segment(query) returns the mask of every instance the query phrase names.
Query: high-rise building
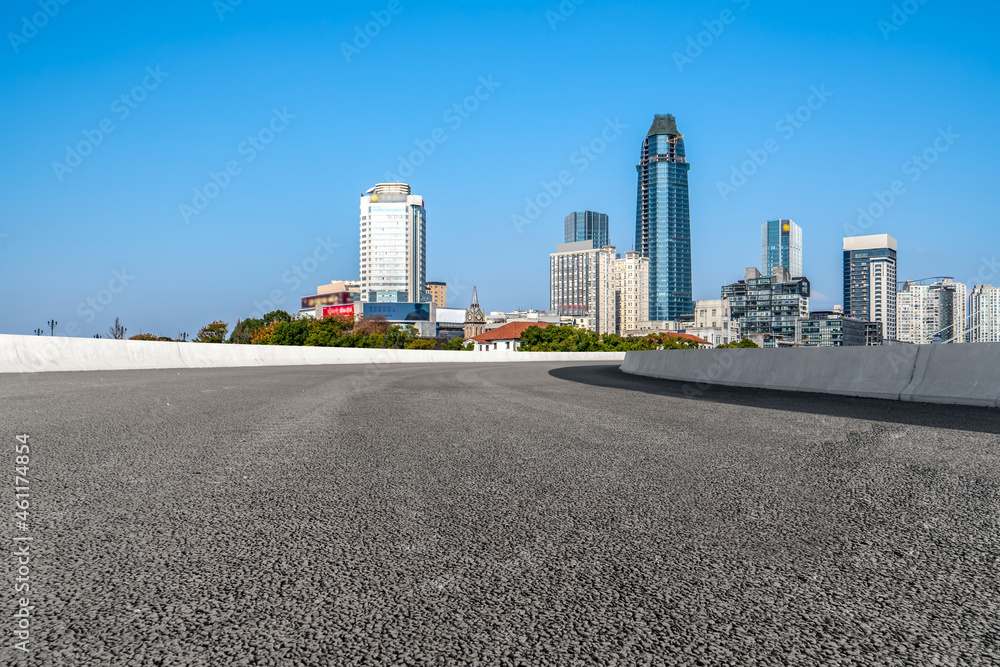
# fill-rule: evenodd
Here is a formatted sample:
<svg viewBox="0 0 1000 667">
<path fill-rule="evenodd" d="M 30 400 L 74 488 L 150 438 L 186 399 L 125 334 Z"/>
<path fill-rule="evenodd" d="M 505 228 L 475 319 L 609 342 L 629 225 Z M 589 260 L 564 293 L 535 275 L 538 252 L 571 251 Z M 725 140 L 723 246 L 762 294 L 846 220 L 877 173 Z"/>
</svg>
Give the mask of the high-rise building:
<svg viewBox="0 0 1000 667">
<path fill-rule="evenodd" d="M 638 178 L 635 249 L 649 260 L 649 318 L 653 321 L 677 320 L 693 311 L 692 290 L 692 262 L 688 181 L 689 165 L 686 160 L 684 138 L 678 131 L 674 115 L 656 115 L 642 146 L 640 162 L 637 166 Z"/>
<path fill-rule="evenodd" d="M 591 211 L 573 212 L 565 218 L 565 226 L 564 243 L 571 243 L 583 241 L 593 241 L 593 248 L 600 248 L 609 245 L 608 215 Z"/>
<path fill-rule="evenodd" d="M 844 257 L 843 272 L 844 282 L 844 306 L 845 314 L 856 319 L 882 324 L 883 338 L 892 341 L 897 340 L 897 241 L 888 234 L 843 238 Z"/>
<path fill-rule="evenodd" d="M 368 190 L 360 200 L 360 266 L 361 300 L 365 302 L 420 302 L 431 300 L 426 293 L 426 215 L 423 198 L 412 194 L 409 185 L 401 183 L 382 183 Z"/>
<path fill-rule="evenodd" d="M 550 255 L 550 310 L 557 315 L 578 318 L 590 318 L 593 329 L 600 333 L 614 333 L 617 326 L 617 307 L 614 286 L 614 266 L 616 255 L 614 245 L 594 249 L 591 240 L 557 245 L 556 252 Z"/>
<path fill-rule="evenodd" d="M 940 278 L 921 281 L 907 281 L 897 295 L 897 339 L 903 343 L 930 344 L 936 342 L 964 343 L 966 336 L 966 308 L 968 293 L 967 286 L 962 283 L 957 283 L 951 278 Z"/>
<path fill-rule="evenodd" d="M 774 219 L 762 224 L 761 233 L 762 261 L 762 273 L 771 276 L 774 266 L 783 266 L 793 278 L 803 276 L 802 249 L 802 229 L 794 221 L 787 219 Z"/>
<path fill-rule="evenodd" d="M 429 281 L 426 284 L 426 288 L 437 308 L 447 308 L 447 288 L 445 282 Z"/>
<path fill-rule="evenodd" d="M 615 259 L 613 263 L 614 277 L 613 279 L 618 313 L 617 334 L 629 334 L 640 330 L 640 322 L 648 321 L 648 308 L 649 260 L 636 251 L 628 251 L 623 258 Z"/>
<path fill-rule="evenodd" d="M 969 326 L 968 341 L 972 343 L 989 342 L 1000 342 L 1000 288 L 988 284 L 975 286 L 971 294 L 969 305 Z"/>
<path fill-rule="evenodd" d="M 764 276 L 755 268 L 746 268 L 745 279 L 723 287 L 721 297 L 729 301 L 731 318 L 739 321 L 739 331 L 743 337 L 764 336 L 766 345 L 773 344 L 777 339 L 792 343 L 795 339 L 799 319 L 809 315 L 809 300 L 811 289 L 809 281 L 803 277 L 791 277 L 784 267 L 778 266 L 773 269 L 772 275 Z"/>
</svg>

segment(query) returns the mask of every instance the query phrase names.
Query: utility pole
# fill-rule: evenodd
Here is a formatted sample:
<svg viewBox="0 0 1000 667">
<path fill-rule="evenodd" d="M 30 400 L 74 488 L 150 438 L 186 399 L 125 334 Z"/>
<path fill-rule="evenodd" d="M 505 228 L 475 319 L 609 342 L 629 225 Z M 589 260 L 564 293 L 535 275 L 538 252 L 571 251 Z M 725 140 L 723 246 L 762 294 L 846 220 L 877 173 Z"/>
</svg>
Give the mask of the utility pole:
<svg viewBox="0 0 1000 667">
<path fill-rule="evenodd" d="M 54 335 L 54 329 L 58 324 L 58 322 L 53 319 L 48 322 L 48 324 L 50 327 L 51 331 L 51 335 L 55 336 Z"/>
</svg>

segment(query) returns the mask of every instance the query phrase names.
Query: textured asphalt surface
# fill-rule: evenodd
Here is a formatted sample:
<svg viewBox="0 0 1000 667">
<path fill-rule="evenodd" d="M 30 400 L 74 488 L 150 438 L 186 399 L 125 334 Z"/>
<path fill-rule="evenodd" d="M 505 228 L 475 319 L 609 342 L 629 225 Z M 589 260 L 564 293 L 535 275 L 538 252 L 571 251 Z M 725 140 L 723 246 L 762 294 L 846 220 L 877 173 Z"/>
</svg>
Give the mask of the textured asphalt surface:
<svg viewBox="0 0 1000 667">
<path fill-rule="evenodd" d="M 33 535 L 31 653 L 13 651 L 14 557 L 6 555 L 0 664 L 65 665 L 578 665 L 813 665 L 1000 665 L 1000 411 L 719 388 L 698 392 L 679 384 L 624 375 L 613 365 L 541 363 L 373 367 L 361 366 L 0 375 L 5 469 L 13 469 L 16 433 L 30 434 L 32 502 L 28 533 L 3 520 L 4 545 L 15 535 Z M 13 494 L 8 491 L 2 516 L 13 515 Z"/>
</svg>

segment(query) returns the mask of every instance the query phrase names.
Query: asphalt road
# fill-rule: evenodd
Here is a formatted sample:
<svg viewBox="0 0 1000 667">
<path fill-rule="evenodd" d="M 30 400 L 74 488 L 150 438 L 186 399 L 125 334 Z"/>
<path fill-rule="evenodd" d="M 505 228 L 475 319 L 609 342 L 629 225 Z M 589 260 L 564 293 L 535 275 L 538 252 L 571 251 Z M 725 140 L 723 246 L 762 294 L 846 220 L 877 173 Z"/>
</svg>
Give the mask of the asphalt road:
<svg viewBox="0 0 1000 667">
<path fill-rule="evenodd" d="M 614 365 L 536 364 L 363 366 L 0 375 L 5 479 L 13 477 L 15 434 L 29 433 L 31 506 L 27 532 L 3 519 L 4 544 L 31 535 L 31 653 L 13 650 L 16 557 L 6 553 L 0 664 L 67 665 L 575 665 L 763 665 L 1000 665 L 1000 411 L 720 388 L 699 392 L 679 384 L 622 375 Z M 2 516 L 15 512 L 10 491 Z"/>
</svg>

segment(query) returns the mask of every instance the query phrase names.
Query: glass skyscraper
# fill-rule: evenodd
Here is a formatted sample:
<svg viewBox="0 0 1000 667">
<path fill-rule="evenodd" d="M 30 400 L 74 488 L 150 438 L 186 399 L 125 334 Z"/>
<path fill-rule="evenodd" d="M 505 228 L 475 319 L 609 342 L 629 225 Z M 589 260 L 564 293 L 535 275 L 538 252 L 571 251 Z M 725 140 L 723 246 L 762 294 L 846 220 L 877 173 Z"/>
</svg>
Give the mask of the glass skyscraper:
<svg viewBox="0 0 1000 667">
<path fill-rule="evenodd" d="M 601 248 L 610 244 L 608 229 L 608 215 L 591 211 L 573 212 L 565 218 L 565 228 L 564 243 L 571 243 L 583 241 L 594 241 L 593 248 Z"/>
<path fill-rule="evenodd" d="M 803 277 L 802 250 L 802 230 L 794 221 L 786 219 L 767 220 L 761 229 L 762 257 L 762 274 L 771 275 L 775 266 L 782 266 L 794 277 Z"/>
<path fill-rule="evenodd" d="M 682 315 L 693 313 L 692 286 L 692 270 L 688 184 L 689 165 L 686 160 L 683 136 L 678 131 L 674 115 L 657 115 L 643 143 L 640 162 L 637 166 L 638 180 L 635 249 L 649 259 L 649 319 L 653 321 L 675 321 Z"/>
</svg>

